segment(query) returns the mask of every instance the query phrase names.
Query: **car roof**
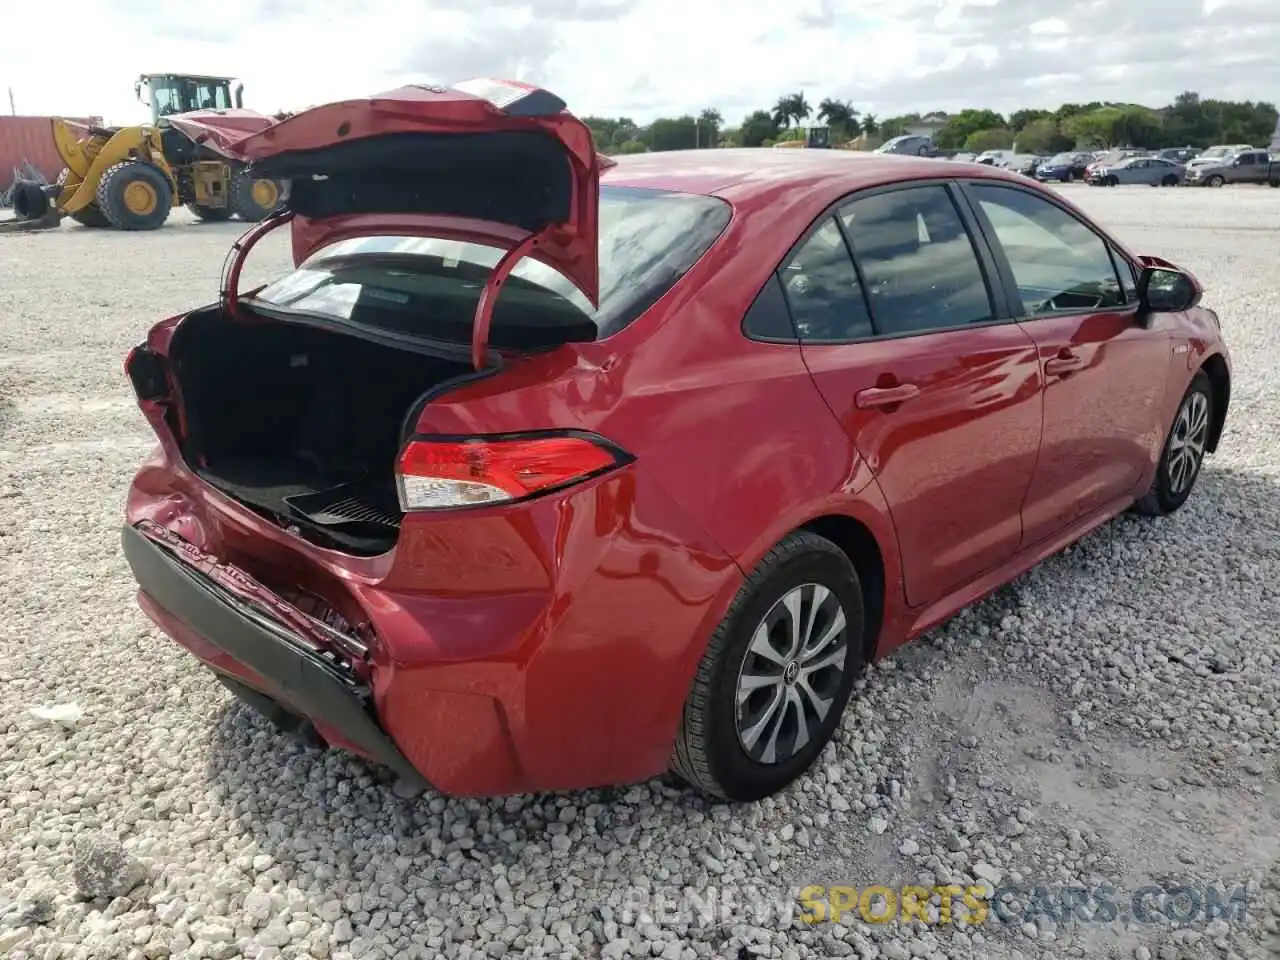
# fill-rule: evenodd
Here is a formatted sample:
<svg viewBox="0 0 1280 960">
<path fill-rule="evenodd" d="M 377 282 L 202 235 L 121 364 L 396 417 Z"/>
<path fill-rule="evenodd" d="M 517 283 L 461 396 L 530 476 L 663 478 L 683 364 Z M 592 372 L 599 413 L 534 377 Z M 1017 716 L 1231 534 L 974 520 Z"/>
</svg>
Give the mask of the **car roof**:
<svg viewBox="0 0 1280 960">
<path fill-rule="evenodd" d="M 932 158 L 835 149 L 807 149 L 780 151 L 745 148 L 653 152 L 614 157 L 617 163 L 604 172 L 601 185 L 642 187 L 721 197 L 738 208 L 773 203 L 799 194 L 825 205 L 854 190 L 915 179 L 964 177 L 1026 183 L 1026 178 L 997 169 Z"/>
</svg>

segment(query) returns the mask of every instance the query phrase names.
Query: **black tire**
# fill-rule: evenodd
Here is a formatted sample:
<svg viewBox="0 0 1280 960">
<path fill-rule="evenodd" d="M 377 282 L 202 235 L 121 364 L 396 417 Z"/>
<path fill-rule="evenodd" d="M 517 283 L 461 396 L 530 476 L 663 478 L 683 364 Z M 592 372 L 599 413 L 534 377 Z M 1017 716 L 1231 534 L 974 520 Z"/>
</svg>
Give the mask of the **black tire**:
<svg viewBox="0 0 1280 960">
<path fill-rule="evenodd" d="M 1273 188 L 1280 188 L 1280 177 L 1276 177 L 1269 180 L 1269 186 Z"/>
<path fill-rule="evenodd" d="M 95 203 L 90 203 L 80 210 L 69 215 L 72 219 L 86 227 L 93 228 L 109 228 L 111 223 Z"/>
<path fill-rule="evenodd" d="M 15 218 L 24 221 L 39 220 L 47 215 L 50 209 L 50 202 L 41 183 L 24 180 L 18 180 L 13 183 L 11 200 Z"/>
<path fill-rule="evenodd" d="M 246 167 L 241 167 L 234 170 L 231 179 L 229 205 L 234 214 L 249 222 L 259 222 L 278 209 L 283 202 L 285 194 L 284 185 L 275 179 L 269 181 L 275 187 L 275 200 L 267 204 L 260 203 L 254 196 L 254 184 L 267 178 L 252 177 Z"/>
<path fill-rule="evenodd" d="M 1161 186 L 1170 187 L 1176 187 L 1179 182 L 1179 178 L 1175 175 L 1166 175 L 1161 182 Z"/>
<path fill-rule="evenodd" d="M 167 220 L 172 206 L 173 194 L 169 178 L 156 167 L 140 161 L 124 161 L 108 168 L 99 180 L 96 193 L 97 205 L 111 225 L 118 229 L 134 231 L 158 229 Z M 147 210 L 132 210 L 126 201 L 127 192 L 136 187 L 148 187 L 154 204 Z"/>
<path fill-rule="evenodd" d="M 782 790 L 810 767 L 837 729 L 855 680 L 864 665 L 865 608 L 860 580 L 849 558 L 831 541 L 810 532 L 795 532 L 779 543 L 747 578 L 709 642 L 685 704 L 671 763 L 672 771 L 699 791 L 716 798 L 746 802 L 757 800 Z M 800 749 L 795 751 L 795 725 L 792 721 L 787 758 L 779 762 L 762 762 L 750 756 L 739 731 L 738 681 L 743 667 L 758 658 L 749 649 L 756 631 L 790 594 L 798 590 L 812 601 L 811 584 L 823 587 L 829 594 L 828 600 L 838 604 L 845 617 L 843 673 L 824 677 L 829 699 L 825 715 L 807 724 L 810 740 Z M 798 656 L 778 672 L 777 691 L 795 695 L 799 711 L 814 700 L 801 700 L 791 668 L 802 659 Z M 780 709 L 783 723 L 797 715 L 789 700 Z"/>
<path fill-rule="evenodd" d="M 1187 438 L 1181 437 L 1184 413 L 1190 415 L 1192 410 L 1202 405 L 1204 422 L 1201 443 L 1205 442 L 1212 428 L 1214 413 L 1214 398 L 1211 384 L 1207 375 L 1202 371 L 1197 371 L 1179 406 L 1161 451 L 1159 466 L 1150 488 L 1132 507 L 1133 512 L 1148 516 L 1163 516 L 1173 513 L 1183 505 L 1190 496 L 1203 464 L 1205 453 L 1203 446 L 1189 474 L 1180 486 L 1171 474 L 1171 464 L 1176 443 Z"/>
<path fill-rule="evenodd" d="M 1111 175 L 1106 178 L 1105 184 L 1109 187 L 1113 187 L 1118 186 L 1119 182 L 1117 176 Z"/>
<path fill-rule="evenodd" d="M 187 203 L 185 208 L 202 221 L 209 222 L 224 222 L 230 220 L 235 212 L 229 207 L 209 207 L 194 203 Z"/>
<path fill-rule="evenodd" d="M 110 227 L 110 223 L 95 203 L 91 203 L 69 215 L 72 219 L 84 226 L 92 228 L 103 228 Z M 56 183 L 60 187 L 65 184 L 70 175 L 69 169 L 64 167 L 59 174 Z"/>
<path fill-rule="evenodd" d="M 1225 185 L 1225 178 L 1220 175 L 1212 175 L 1205 180 L 1205 185 L 1211 187 L 1221 187 Z"/>
</svg>

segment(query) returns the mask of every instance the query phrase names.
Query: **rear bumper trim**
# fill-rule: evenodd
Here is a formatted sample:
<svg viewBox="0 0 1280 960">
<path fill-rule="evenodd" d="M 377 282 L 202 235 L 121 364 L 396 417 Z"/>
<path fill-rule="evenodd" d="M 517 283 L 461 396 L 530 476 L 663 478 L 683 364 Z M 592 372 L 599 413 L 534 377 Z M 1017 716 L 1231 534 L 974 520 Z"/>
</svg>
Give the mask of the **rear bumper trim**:
<svg viewBox="0 0 1280 960">
<path fill-rule="evenodd" d="M 304 715 L 332 727 L 357 748 L 418 787 L 429 786 L 375 721 L 367 704 L 368 690 L 344 675 L 303 638 L 229 594 L 198 571 L 150 541 L 134 527 L 126 524 L 122 531 L 123 552 L 141 589 L 154 603 L 224 653 L 269 681 L 288 705 Z"/>
</svg>

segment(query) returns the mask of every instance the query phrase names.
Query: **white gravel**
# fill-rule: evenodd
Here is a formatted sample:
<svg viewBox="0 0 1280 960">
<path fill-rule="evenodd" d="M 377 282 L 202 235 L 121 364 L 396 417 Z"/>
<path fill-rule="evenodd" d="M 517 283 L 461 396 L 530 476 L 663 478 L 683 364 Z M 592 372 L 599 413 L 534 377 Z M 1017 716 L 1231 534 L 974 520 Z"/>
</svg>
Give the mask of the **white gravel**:
<svg viewBox="0 0 1280 960">
<path fill-rule="evenodd" d="M 1280 191 L 1239 187 L 1219 191 L 1071 188 L 1069 194 L 1139 247 L 1189 265 L 1205 280 L 1234 352 L 1236 375 L 1228 432 L 1186 509 L 1163 523 L 1123 518 L 870 673 L 820 771 L 786 794 L 750 808 L 713 807 L 662 782 L 586 794 L 475 801 L 403 797 L 354 759 L 294 746 L 245 711 L 138 611 L 117 536 L 124 489 L 150 438 L 120 373 L 123 356 L 154 320 L 211 298 L 234 225 L 195 225 L 180 216 L 163 232 L 130 236 L 67 225 L 51 234 L 0 237 L 0 940 L 4 958 L 549 957 L 869 957 L 990 958 L 1280 956 L 1280 286 Z M 763 907 L 794 905 L 794 889 L 807 884 L 982 882 L 991 884 L 1112 886 L 1126 895 L 1150 883 L 1249 885 L 1245 921 L 1188 924 L 989 922 L 981 926 L 801 922 Z M 626 909 L 648 890 L 671 894 L 687 885 L 712 906 L 757 891 L 769 900 L 722 915 Z M 271 271 L 285 266 L 284 243 L 268 244 L 256 264 Z"/>
</svg>

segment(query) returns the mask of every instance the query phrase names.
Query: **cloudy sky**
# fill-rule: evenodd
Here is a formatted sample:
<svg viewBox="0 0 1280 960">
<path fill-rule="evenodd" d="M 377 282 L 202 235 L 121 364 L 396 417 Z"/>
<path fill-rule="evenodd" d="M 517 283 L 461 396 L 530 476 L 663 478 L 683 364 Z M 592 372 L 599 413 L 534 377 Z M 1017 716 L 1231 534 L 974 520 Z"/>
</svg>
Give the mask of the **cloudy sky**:
<svg viewBox="0 0 1280 960">
<path fill-rule="evenodd" d="M 378 92 L 408 82 L 445 82 L 476 76 L 508 76 L 542 84 L 566 99 L 574 113 L 630 116 L 637 121 L 715 106 L 733 124 L 752 108 L 770 106 L 781 94 L 801 89 L 813 103 L 830 94 L 878 115 L 982 105 L 1001 110 L 1095 99 L 1166 103 L 1186 88 L 1210 97 L 1280 101 L 1280 0 L 1020 0 L 439 0 L 219 0 L 226 24 L 184 22 L 172 0 L 74 0 L 59 7 L 58 23 L 75 14 L 75 30 L 52 28 L 21 50 L 18 32 L 6 31 L 0 66 L 0 99 L 10 87 L 19 113 L 103 114 L 109 122 L 127 122 L 145 115 L 132 96 L 137 73 L 175 71 L 235 75 L 244 81 L 246 105 L 267 112 Z M 89 39 L 109 57 L 56 49 L 58 35 Z"/>
</svg>

